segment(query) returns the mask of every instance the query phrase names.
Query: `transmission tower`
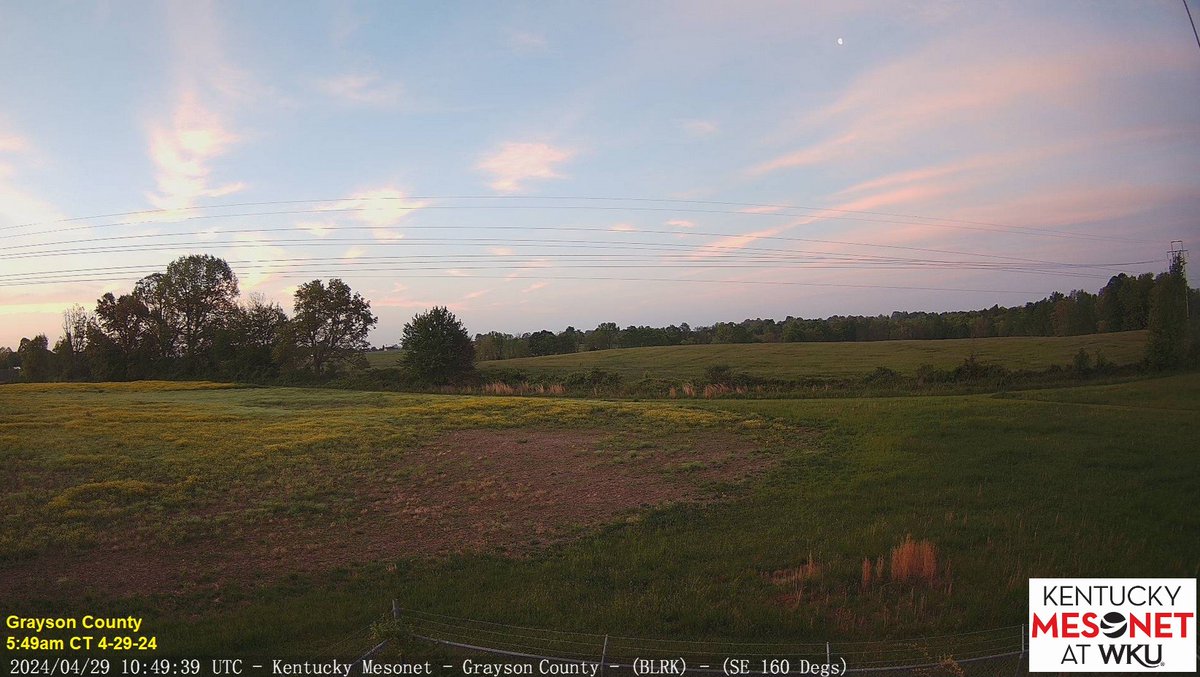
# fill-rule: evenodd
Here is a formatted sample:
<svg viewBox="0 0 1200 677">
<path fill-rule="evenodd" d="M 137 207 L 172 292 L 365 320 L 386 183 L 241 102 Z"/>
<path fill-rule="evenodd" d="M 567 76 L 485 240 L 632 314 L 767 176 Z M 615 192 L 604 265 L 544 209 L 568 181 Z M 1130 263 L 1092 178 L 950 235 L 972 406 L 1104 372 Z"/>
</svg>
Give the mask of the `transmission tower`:
<svg viewBox="0 0 1200 677">
<path fill-rule="evenodd" d="M 1187 250 L 1183 248 L 1183 242 L 1180 240 L 1175 240 L 1171 242 L 1170 249 L 1168 253 L 1168 270 L 1173 273 L 1178 270 L 1184 278 L 1184 283 L 1185 318 L 1191 319 L 1188 305 L 1188 301 L 1190 294 L 1190 285 L 1186 284 L 1185 270 Z"/>
</svg>

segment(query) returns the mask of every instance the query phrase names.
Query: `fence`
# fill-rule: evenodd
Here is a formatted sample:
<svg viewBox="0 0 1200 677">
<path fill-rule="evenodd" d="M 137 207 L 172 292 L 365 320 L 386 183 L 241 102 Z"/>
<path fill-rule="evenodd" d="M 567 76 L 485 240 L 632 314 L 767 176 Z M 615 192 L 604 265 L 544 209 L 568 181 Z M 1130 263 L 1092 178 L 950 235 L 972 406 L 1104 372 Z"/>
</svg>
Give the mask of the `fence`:
<svg viewBox="0 0 1200 677">
<path fill-rule="evenodd" d="M 597 665 L 599 675 L 632 674 L 635 659 L 685 659 L 687 673 L 725 675 L 727 660 L 745 660 L 745 675 L 780 677 L 787 673 L 798 674 L 803 667 L 835 663 L 846 673 L 884 677 L 888 675 L 955 675 L 1006 676 L 1026 673 L 1025 626 L 1012 626 L 981 631 L 898 640 L 845 642 L 741 642 L 655 639 L 568 631 L 506 624 L 405 609 L 393 602 L 392 622 L 398 638 L 430 643 L 448 651 L 490 655 L 509 659 Z M 370 658 L 386 648 L 387 640 L 372 645 L 361 657 Z"/>
</svg>

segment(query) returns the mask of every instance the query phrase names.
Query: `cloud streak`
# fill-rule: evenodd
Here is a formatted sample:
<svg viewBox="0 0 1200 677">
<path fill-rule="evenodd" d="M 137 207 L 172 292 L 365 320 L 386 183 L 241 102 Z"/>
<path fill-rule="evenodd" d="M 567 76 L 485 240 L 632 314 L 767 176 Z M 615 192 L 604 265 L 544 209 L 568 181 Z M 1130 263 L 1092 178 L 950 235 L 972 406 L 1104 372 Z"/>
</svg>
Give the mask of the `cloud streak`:
<svg viewBox="0 0 1200 677">
<path fill-rule="evenodd" d="M 405 90 L 401 84 L 384 80 L 376 74 L 364 73 L 349 73 L 319 80 L 316 87 L 323 93 L 341 103 L 356 106 L 392 108 L 399 106 L 403 101 Z"/>
<path fill-rule="evenodd" d="M 242 182 L 214 183 L 212 179 L 212 164 L 230 151 L 239 140 L 238 136 L 230 131 L 220 116 L 202 104 L 194 91 L 187 91 L 181 97 L 169 122 L 164 125 L 152 125 L 149 134 L 149 153 L 156 170 L 155 181 L 157 190 L 146 197 L 158 209 L 173 210 L 194 207 L 201 198 L 216 198 L 243 191 L 247 185 Z"/>
<path fill-rule="evenodd" d="M 524 184 L 531 180 L 542 180 L 563 178 L 557 168 L 575 155 L 573 150 L 539 142 L 524 143 L 520 142 L 509 142 L 501 145 L 499 149 L 481 158 L 476 165 L 477 169 L 491 174 L 494 178 L 488 185 L 494 190 L 501 193 L 515 193 L 524 189 Z"/>
</svg>

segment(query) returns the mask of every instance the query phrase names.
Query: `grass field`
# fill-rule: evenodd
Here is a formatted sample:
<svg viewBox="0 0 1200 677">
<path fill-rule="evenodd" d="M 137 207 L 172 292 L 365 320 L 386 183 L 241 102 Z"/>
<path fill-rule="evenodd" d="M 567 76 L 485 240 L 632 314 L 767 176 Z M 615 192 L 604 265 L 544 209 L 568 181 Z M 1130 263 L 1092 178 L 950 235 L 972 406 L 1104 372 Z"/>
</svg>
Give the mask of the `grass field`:
<svg viewBox="0 0 1200 677">
<path fill-rule="evenodd" d="M 478 366 L 484 370 L 498 368 L 520 369 L 536 376 L 560 377 L 575 371 L 597 368 L 620 374 L 628 380 L 647 377 L 684 380 L 700 378 L 708 365 L 724 364 L 758 378 L 787 379 L 864 376 L 880 365 L 910 376 L 924 363 L 943 369 L 955 367 L 973 353 L 982 361 L 998 363 L 1010 369 L 1042 370 L 1051 365 L 1069 365 L 1081 346 L 1094 357 L 1100 352 L 1108 361 L 1121 365 L 1137 362 L 1144 358 L 1146 331 L 1136 331 L 1066 337 L 1016 337 L 930 341 L 900 341 L 809 343 L 729 344 L 632 348 L 482 362 Z M 372 366 L 395 366 L 397 353 L 380 352 L 367 354 Z"/>
<path fill-rule="evenodd" d="M 7 612 L 143 614 L 169 655 L 311 652 L 385 612 L 393 597 L 412 608 L 527 625 L 648 636 L 733 639 L 901 637 L 1022 623 L 1026 580 L 1029 576 L 1196 576 L 1200 569 L 1200 471 L 1194 443 L 1200 433 L 1200 376 L 1192 374 L 1113 385 L 968 396 L 822 400 L 726 400 L 685 404 L 419 395 L 165 383 L 0 386 L 0 456 L 4 460 L 0 588 Z M 936 547 L 936 572 L 924 579 L 862 583 L 862 562 L 883 560 L 909 534 Z"/>
</svg>

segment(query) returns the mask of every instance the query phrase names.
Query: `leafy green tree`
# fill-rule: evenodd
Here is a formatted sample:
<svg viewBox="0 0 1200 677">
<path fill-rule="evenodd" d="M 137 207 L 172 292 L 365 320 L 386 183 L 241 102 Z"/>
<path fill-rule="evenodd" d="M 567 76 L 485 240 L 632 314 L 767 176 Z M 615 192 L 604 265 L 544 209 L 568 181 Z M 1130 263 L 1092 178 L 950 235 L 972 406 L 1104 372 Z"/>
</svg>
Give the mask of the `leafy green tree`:
<svg viewBox="0 0 1200 677">
<path fill-rule="evenodd" d="M 21 362 L 21 372 L 23 380 L 33 382 L 43 382 L 49 380 L 51 373 L 51 353 L 48 347 L 48 337 L 44 334 L 39 334 L 32 339 L 22 338 L 17 351 Z"/>
<path fill-rule="evenodd" d="M 377 321 L 370 309 L 370 303 L 341 280 L 333 277 L 327 285 L 318 279 L 301 285 L 294 294 L 294 316 L 278 350 L 279 354 L 287 354 L 293 344 L 316 375 L 321 376 L 370 347 L 366 337 Z"/>
<path fill-rule="evenodd" d="M 93 377 L 103 380 L 119 380 L 147 375 L 150 367 L 149 363 L 153 348 L 150 338 L 151 314 L 144 302 L 134 294 L 127 294 L 116 297 L 110 292 L 99 298 L 95 311 L 95 323 L 89 330 L 87 351 L 89 367 Z"/>
<path fill-rule="evenodd" d="M 62 380 L 78 380 L 87 379 L 89 375 L 85 355 L 89 330 L 92 321 L 91 314 L 80 305 L 76 304 L 63 312 L 62 335 L 54 348 L 57 377 Z"/>
<path fill-rule="evenodd" d="M 532 356 L 541 356 L 557 354 L 559 346 L 557 338 L 555 334 L 548 330 L 541 330 L 531 334 L 528 339 L 530 352 Z"/>
<path fill-rule="evenodd" d="M 260 379 L 278 375 L 279 365 L 275 358 L 275 348 L 283 336 L 288 319 L 282 308 L 258 295 L 253 295 L 245 306 L 237 306 L 219 334 L 213 349 L 221 375 L 239 379 Z"/>
<path fill-rule="evenodd" d="M 612 322 L 605 322 L 600 324 L 593 330 L 587 334 L 585 345 L 588 350 L 602 350 L 616 348 L 620 335 L 620 331 L 617 325 Z"/>
<path fill-rule="evenodd" d="M 1182 259 L 1177 259 L 1169 271 L 1158 276 L 1150 296 L 1149 329 L 1149 338 L 1147 346 L 1147 358 L 1150 365 L 1160 369 L 1176 368 L 1182 365 L 1190 350 L 1188 326 L 1188 288 Z"/>
<path fill-rule="evenodd" d="M 404 326 L 401 346 L 404 351 L 403 363 L 413 376 L 422 380 L 435 383 L 447 383 L 463 377 L 474 370 L 474 347 L 466 330 L 457 317 L 445 307 L 435 307 L 428 311 L 417 315 Z"/>
<path fill-rule="evenodd" d="M 191 255 L 176 259 L 168 265 L 165 273 L 149 276 L 138 283 L 137 293 L 151 311 L 151 316 L 162 329 L 163 339 L 168 336 L 178 342 L 178 350 L 187 361 L 190 369 L 195 370 L 208 357 L 216 334 L 236 309 L 236 298 L 239 294 L 237 279 L 226 261 L 210 255 Z"/>
</svg>

